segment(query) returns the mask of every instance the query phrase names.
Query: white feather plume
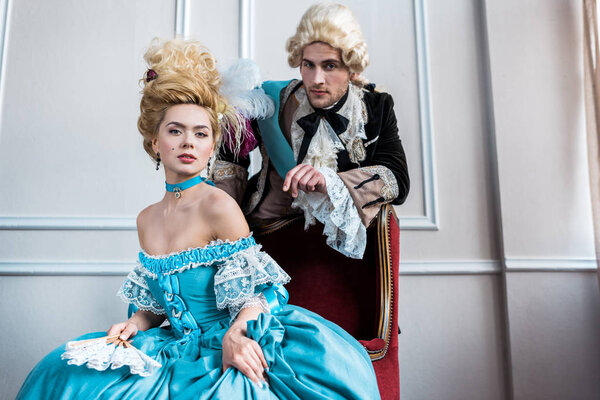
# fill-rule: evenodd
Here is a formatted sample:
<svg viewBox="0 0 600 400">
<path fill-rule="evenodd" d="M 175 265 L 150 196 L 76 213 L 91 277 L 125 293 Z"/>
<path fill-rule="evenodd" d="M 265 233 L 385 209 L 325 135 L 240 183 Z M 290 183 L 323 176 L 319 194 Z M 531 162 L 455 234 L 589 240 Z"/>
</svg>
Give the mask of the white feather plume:
<svg viewBox="0 0 600 400">
<path fill-rule="evenodd" d="M 256 63 L 249 59 L 238 59 L 222 71 L 222 79 L 221 92 L 236 109 L 247 119 L 264 119 L 272 116 L 274 112 L 274 104 L 271 98 L 266 95 L 263 89 L 259 87 L 261 83 L 261 78 L 259 69 Z"/>
</svg>

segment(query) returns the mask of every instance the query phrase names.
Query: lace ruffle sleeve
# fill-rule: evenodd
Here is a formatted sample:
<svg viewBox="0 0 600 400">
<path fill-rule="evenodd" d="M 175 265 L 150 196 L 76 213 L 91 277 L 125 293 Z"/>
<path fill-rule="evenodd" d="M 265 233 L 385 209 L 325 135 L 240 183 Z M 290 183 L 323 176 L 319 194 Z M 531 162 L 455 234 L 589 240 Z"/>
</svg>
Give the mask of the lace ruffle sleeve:
<svg viewBox="0 0 600 400">
<path fill-rule="evenodd" d="M 141 265 L 137 265 L 128 275 L 125 281 L 119 290 L 117 294 L 124 302 L 135 305 L 139 309 L 152 312 L 155 314 L 160 315 L 165 314 L 165 311 L 161 305 L 155 299 L 147 286 L 144 274 Z"/>
<path fill-rule="evenodd" d="M 268 306 L 261 292 L 267 284 L 285 284 L 290 281 L 290 277 L 268 254 L 260 250 L 260 244 L 237 252 L 221 263 L 214 277 L 214 287 L 217 305 L 220 310 L 228 307 L 233 321 L 241 309 L 251 306 L 259 306 L 268 311 Z"/>
<path fill-rule="evenodd" d="M 352 198 L 348 190 L 338 175 L 331 169 L 327 167 L 317 168 L 325 177 L 327 188 L 327 194 L 316 192 L 307 193 L 302 191 L 298 191 L 298 196 L 292 206 L 303 210 L 305 218 L 305 229 L 314 224 L 315 218 L 325 225 L 323 234 L 327 236 L 326 243 L 332 248 L 349 257 L 359 259 L 363 256 L 366 245 L 366 228 L 363 224 Z"/>
</svg>

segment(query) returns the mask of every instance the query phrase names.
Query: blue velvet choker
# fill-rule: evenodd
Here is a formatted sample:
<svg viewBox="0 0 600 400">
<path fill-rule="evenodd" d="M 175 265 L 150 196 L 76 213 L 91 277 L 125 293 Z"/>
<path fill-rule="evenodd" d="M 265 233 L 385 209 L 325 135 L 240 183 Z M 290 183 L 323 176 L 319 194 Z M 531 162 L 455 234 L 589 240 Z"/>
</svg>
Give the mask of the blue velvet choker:
<svg viewBox="0 0 600 400">
<path fill-rule="evenodd" d="M 198 175 L 183 182 L 176 184 L 169 184 L 165 182 L 167 192 L 173 192 L 178 200 L 181 196 L 181 192 L 192 187 L 204 182 L 212 186 L 215 186 L 213 182 L 205 178 Z"/>
</svg>

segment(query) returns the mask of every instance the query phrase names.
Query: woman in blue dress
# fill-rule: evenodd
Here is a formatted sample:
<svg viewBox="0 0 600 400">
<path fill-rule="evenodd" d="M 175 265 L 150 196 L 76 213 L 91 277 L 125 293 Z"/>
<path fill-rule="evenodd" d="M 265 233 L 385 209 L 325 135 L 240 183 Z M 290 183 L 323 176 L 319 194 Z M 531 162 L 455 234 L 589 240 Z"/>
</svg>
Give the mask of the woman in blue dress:
<svg viewBox="0 0 600 400">
<path fill-rule="evenodd" d="M 144 57 L 150 67 L 146 73 L 138 123 L 146 152 L 165 170 L 166 192 L 162 200 L 144 209 L 136 219 L 140 244 L 139 262 L 120 289 L 119 295 L 138 310 L 132 317 L 111 327 L 107 333 L 129 343 L 155 361 L 131 360 L 119 363 L 100 352 L 116 348 L 104 345 L 103 350 L 61 346 L 46 356 L 29 374 L 18 395 L 20 399 L 379 399 L 375 375 L 368 354 L 357 341 L 336 325 L 307 310 L 287 304 L 287 294 L 283 286 L 290 278 L 277 263 L 256 244 L 236 202 L 201 176 L 220 141 L 222 127 L 239 138 L 247 125 L 219 92 L 220 78 L 214 59 L 208 51 L 196 42 L 171 41 L 152 45 Z M 98 332 L 82 336 L 76 340 L 99 338 L 107 334 Z M 94 357 L 105 360 L 92 366 L 90 353 Z M 170 325 L 160 327 L 167 318 Z"/>
</svg>

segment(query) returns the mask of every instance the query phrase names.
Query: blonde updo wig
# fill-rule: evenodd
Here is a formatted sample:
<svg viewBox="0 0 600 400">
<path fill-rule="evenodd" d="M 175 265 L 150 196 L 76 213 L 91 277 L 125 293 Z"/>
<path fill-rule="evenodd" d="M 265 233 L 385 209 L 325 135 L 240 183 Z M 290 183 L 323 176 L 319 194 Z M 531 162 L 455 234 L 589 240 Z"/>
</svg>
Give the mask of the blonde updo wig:
<svg viewBox="0 0 600 400">
<path fill-rule="evenodd" d="M 235 110 L 227 104 L 226 100 L 219 92 L 221 78 L 216 66 L 216 61 L 207 49 L 198 42 L 178 40 L 162 41 L 155 39 L 145 54 L 144 58 L 148 65 L 149 70 L 140 82 L 143 84 L 142 97 L 140 104 L 140 115 L 138 119 L 138 129 L 143 137 L 143 144 L 145 151 L 155 160 L 157 156 L 152 148 L 152 141 L 157 138 L 159 126 L 163 119 L 167 110 L 170 106 L 181 104 L 194 104 L 204 107 L 209 116 L 216 146 L 220 145 L 221 127 L 226 126 L 235 130 L 240 127 Z"/>
<path fill-rule="evenodd" d="M 288 63 L 293 68 L 300 66 L 303 56 L 304 47 L 315 42 L 322 42 L 340 50 L 342 60 L 352 73 L 360 75 L 368 65 L 369 58 L 361 29 L 351 10 L 347 7 L 339 4 L 326 3 L 311 6 L 303 15 L 297 27 L 295 34 L 287 40 L 286 47 L 288 53 Z"/>
</svg>

